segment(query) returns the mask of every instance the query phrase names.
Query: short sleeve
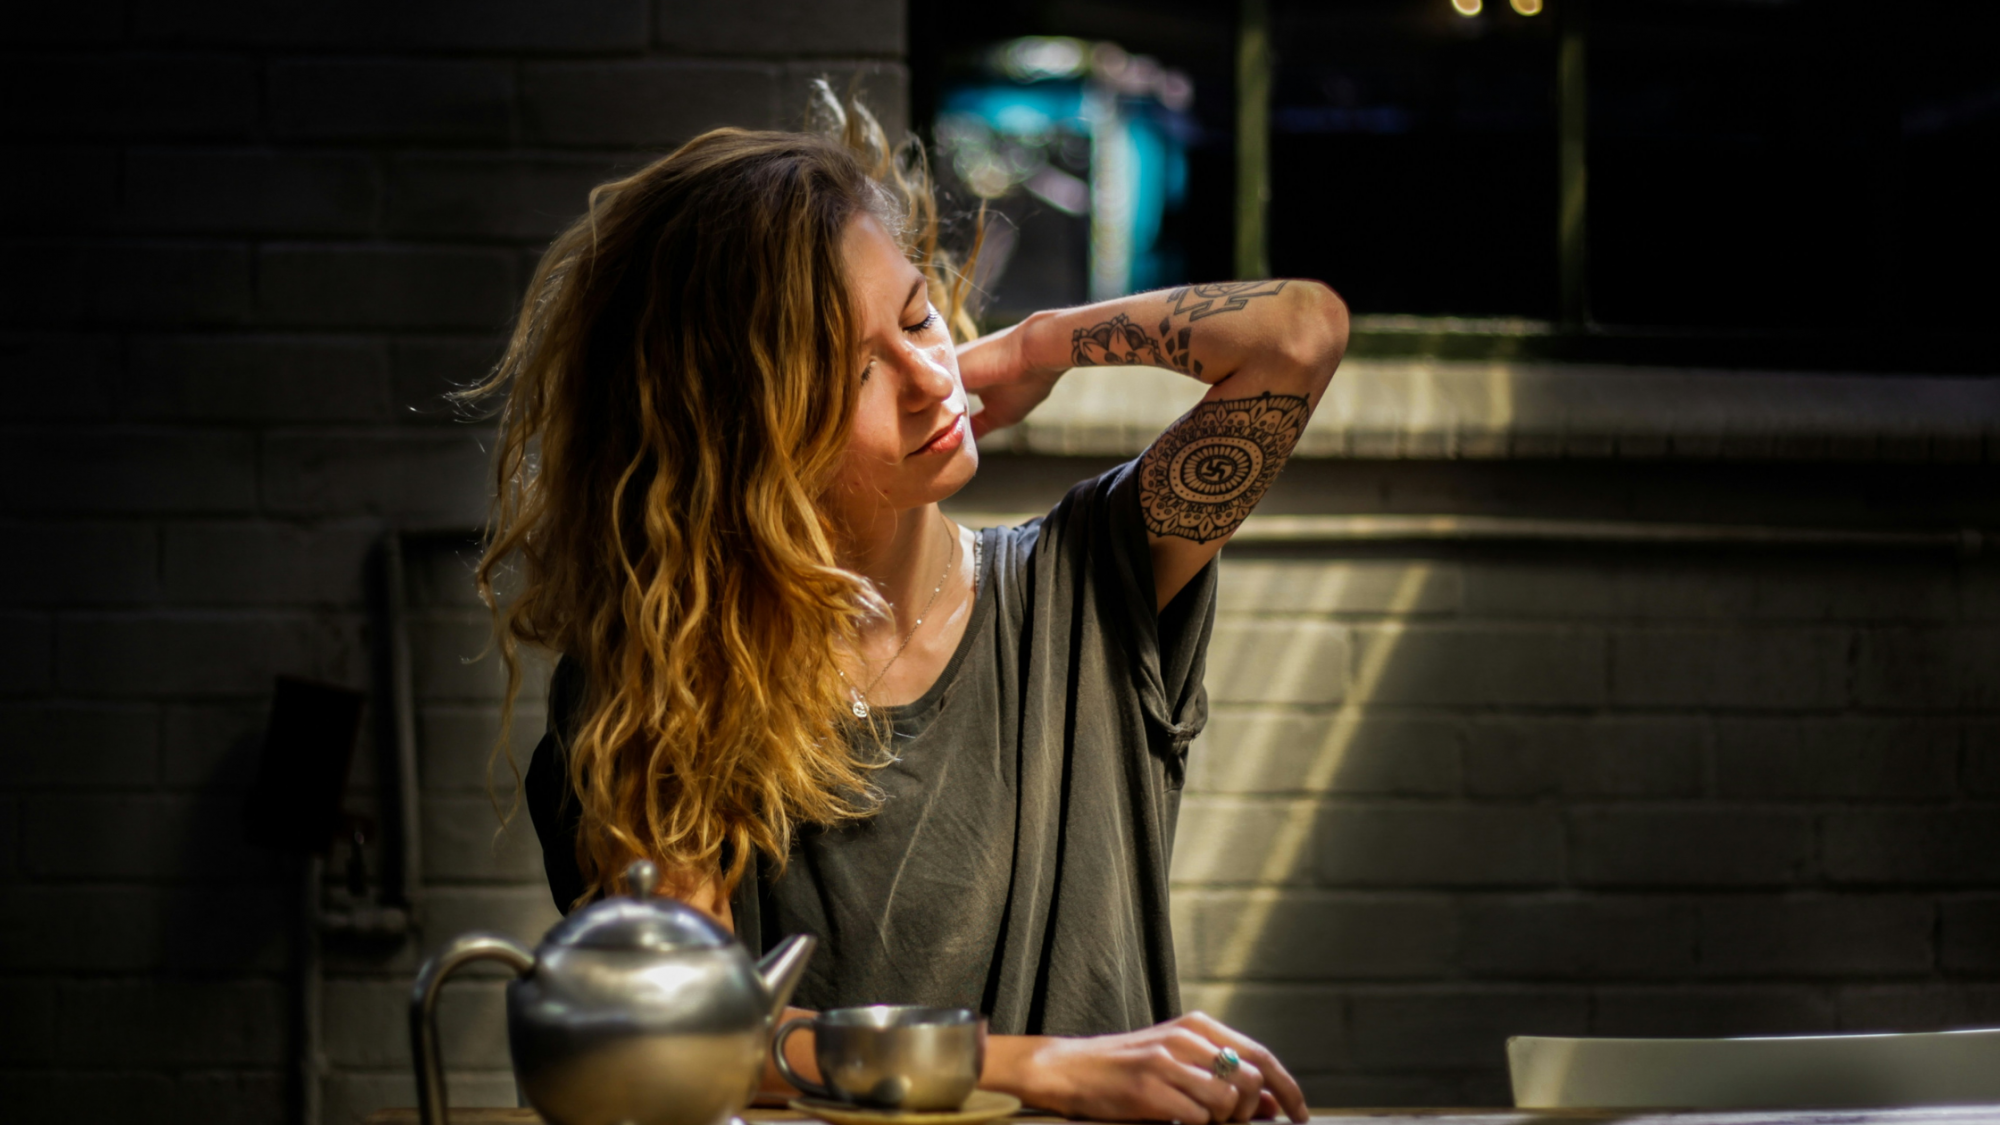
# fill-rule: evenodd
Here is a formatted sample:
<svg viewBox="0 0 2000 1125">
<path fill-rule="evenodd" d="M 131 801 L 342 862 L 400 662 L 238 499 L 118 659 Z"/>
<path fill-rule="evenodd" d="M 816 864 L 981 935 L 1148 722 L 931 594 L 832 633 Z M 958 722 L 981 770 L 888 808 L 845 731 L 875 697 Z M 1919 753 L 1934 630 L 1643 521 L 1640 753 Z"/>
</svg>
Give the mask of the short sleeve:
<svg viewBox="0 0 2000 1125">
<path fill-rule="evenodd" d="M 1170 743 L 1184 746 L 1206 725 L 1207 703 L 1203 682 L 1206 652 L 1212 632 L 1218 568 L 1213 560 L 1194 575 L 1166 608 L 1157 610 L 1149 540 L 1138 495 L 1139 464 L 1135 459 L 1074 487 L 1041 523 L 1036 554 L 1045 556 L 1045 564 L 1033 567 L 1038 579 L 1061 585 L 1089 584 L 1089 597 L 1063 600 L 1066 604 L 1090 608 L 1098 620 L 1081 624 L 1103 630 L 1120 651 L 1147 718 Z"/>
</svg>

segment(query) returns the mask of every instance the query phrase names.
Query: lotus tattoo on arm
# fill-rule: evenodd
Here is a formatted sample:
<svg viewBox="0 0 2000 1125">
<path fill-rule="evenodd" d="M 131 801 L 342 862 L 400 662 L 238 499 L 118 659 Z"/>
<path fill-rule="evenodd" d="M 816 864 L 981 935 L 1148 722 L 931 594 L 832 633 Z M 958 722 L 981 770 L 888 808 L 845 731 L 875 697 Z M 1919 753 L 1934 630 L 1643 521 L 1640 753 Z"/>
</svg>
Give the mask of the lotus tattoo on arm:
<svg viewBox="0 0 2000 1125">
<path fill-rule="evenodd" d="M 1073 330 L 1071 361 L 1074 366 L 1145 365 L 1163 367 L 1200 378 L 1204 372 L 1201 362 L 1191 357 L 1192 323 L 1210 316 L 1241 310 L 1253 299 L 1280 293 L 1288 283 L 1286 279 L 1190 285 L 1165 293 L 1169 311 L 1154 328 L 1139 324 L 1123 312 L 1097 324 Z M 1176 329 L 1173 322 L 1178 318 L 1188 322 Z"/>
<path fill-rule="evenodd" d="M 1187 352 L 1192 330 L 1184 327 L 1174 332 L 1170 318 L 1161 320 L 1156 334 L 1132 321 L 1128 315 L 1121 313 L 1092 327 L 1075 329 L 1072 338 L 1072 363 L 1077 366 L 1152 365 L 1199 376 L 1200 362 L 1191 362 Z"/>
</svg>

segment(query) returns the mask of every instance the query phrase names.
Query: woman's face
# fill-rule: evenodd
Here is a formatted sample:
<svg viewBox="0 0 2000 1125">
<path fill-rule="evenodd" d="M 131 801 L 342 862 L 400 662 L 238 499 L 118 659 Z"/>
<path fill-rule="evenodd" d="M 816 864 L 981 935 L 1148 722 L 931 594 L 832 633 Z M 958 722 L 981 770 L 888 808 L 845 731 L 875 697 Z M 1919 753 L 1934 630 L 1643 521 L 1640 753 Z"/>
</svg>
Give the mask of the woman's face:
<svg viewBox="0 0 2000 1125">
<path fill-rule="evenodd" d="M 832 501 L 848 519 L 865 522 L 949 497 L 971 479 L 979 462 L 967 419 L 968 407 L 951 338 L 942 316 L 930 305 L 922 274 L 911 264 L 880 221 L 865 213 L 850 223 L 843 238 L 843 251 L 861 328 L 860 369 L 850 375 L 861 382 L 846 458 L 834 485 Z"/>
</svg>

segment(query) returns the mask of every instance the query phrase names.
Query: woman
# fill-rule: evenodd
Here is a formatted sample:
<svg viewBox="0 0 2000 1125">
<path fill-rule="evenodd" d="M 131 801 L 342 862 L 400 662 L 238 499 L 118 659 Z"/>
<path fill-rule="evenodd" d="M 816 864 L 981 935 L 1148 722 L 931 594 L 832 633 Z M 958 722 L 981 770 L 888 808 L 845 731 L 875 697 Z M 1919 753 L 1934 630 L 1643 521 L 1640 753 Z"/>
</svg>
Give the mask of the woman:
<svg viewBox="0 0 2000 1125">
<path fill-rule="evenodd" d="M 1333 372 L 1345 342 L 1345 308 L 1323 285 L 1282 281 L 1195 286 L 1046 314 L 955 348 L 952 326 L 970 326 L 943 256 L 920 160 L 896 161 L 873 119 L 822 94 L 834 136 L 718 130 L 593 195 L 589 214 L 554 244 L 537 273 L 506 359 L 480 394 L 503 394 L 497 509 L 479 579 L 484 594 L 518 555 L 518 587 L 496 619 L 514 697 L 519 642 L 563 654 L 526 788 L 559 907 L 604 894 L 631 857 L 656 860 L 675 892 L 761 950 L 796 931 L 822 942 L 796 997 L 807 1008 L 890 1002 L 976 1007 L 995 1032 L 982 1084 L 1071 1115 L 1200 1123 L 1306 1110 L 1296 1084 L 1267 1050 L 1207 1016 L 1179 1013 L 1165 879 L 1187 745 L 1206 719 L 1201 677 L 1215 582 L 1212 559 L 1271 483 Z M 1137 363 L 1171 367 L 1211 385 L 1206 397 L 1136 461 L 1078 486 L 1045 518 L 1017 528 L 962 529 L 937 507 L 976 471 L 978 437 L 1024 418 L 1072 365 Z"/>
</svg>

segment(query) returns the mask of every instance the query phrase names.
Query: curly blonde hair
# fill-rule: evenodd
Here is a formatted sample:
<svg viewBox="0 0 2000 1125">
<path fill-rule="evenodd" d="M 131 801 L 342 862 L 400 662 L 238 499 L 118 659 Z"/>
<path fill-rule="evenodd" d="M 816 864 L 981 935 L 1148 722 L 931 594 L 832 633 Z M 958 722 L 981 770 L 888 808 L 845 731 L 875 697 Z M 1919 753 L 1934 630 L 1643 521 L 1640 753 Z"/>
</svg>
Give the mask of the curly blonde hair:
<svg viewBox="0 0 2000 1125">
<path fill-rule="evenodd" d="M 554 241 L 534 274 L 504 359 L 466 401 L 500 400 L 495 500 L 475 581 L 490 608 L 506 679 L 500 754 L 521 682 L 521 645 L 543 648 L 581 664 L 588 687 L 566 743 L 568 778 L 581 806 L 576 856 L 590 900 L 633 858 L 652 858 L 683 895 L 719 876 L 726 894 L 759 852 L 782 867 L 798 824 L 836 824 L 869 811 L 869 741 L 851 720 L 835 656 L 884 605 L 866 580 L 840 566 L 821 499 L 841 463 L 858 394 L 858 323 L 840 252 L 845 227 L 862 213 L 881 218 L 928 279 L 931 299 L 962 339 L 973 336 L 965 277 L 938 248 L 939 217 L 920 145 L 891 146 L 877 120 L 851 98 L 845 105 L 818 83 L 808 133 L 712 130 L 631 176 L 595 188 L 586 214 Z M 513 570 L 510 596 L 496 597 L 496 578 Z"/>
</svg>

